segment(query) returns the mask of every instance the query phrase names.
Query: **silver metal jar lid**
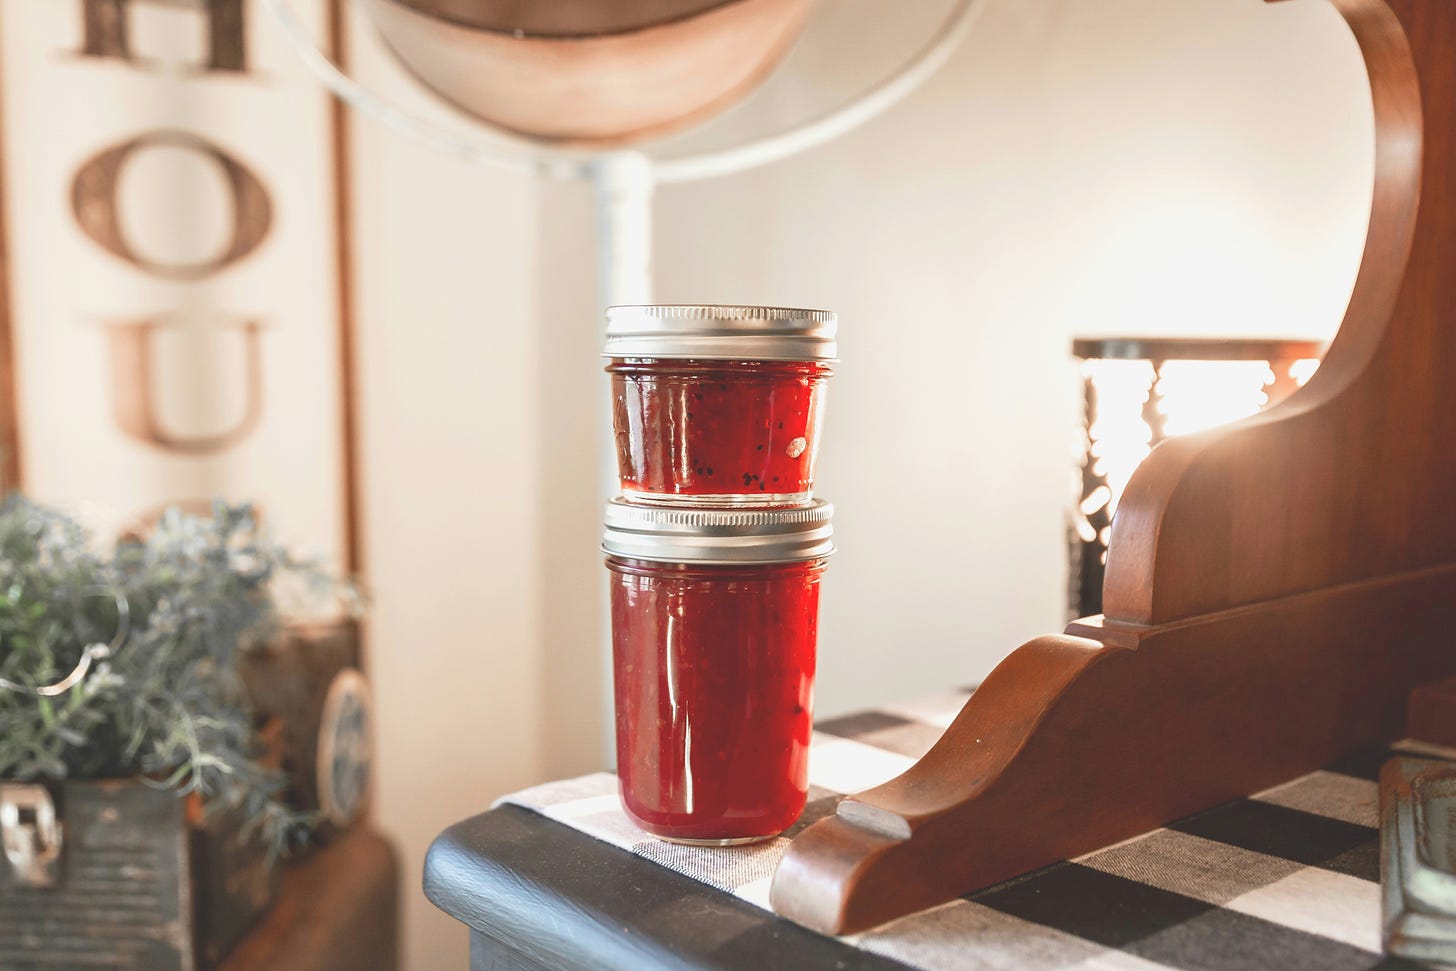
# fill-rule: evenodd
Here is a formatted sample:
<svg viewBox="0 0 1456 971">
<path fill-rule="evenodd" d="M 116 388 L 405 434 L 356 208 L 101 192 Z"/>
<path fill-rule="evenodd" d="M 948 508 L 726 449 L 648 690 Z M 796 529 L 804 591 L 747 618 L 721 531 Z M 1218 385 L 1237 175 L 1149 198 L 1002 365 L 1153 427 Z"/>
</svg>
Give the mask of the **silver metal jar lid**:
<svg viewBox="0 0 1456 971">
<path fill-rule="evenodd" d="M 833 553 L 832 505 L 819 499 L 806 506 L 782 509 L 739 509 L 670 507 L 635 505 L 617 497 L 606 505 L 602 551 L 611 556 L 660 562 L 718 565 L 792 563 L 821 558 Z"/>
<path fill-rule="evenodd" d="M 636 305 L 611 307 L 606 310 L 607 334 L 603 356 L 611 358 L 649 358 L 754 361 L 804 361 L 829 362 L 837 359 L 837 317 L 833 312 L 790 308 L 708 305 Z"/>
</svg>

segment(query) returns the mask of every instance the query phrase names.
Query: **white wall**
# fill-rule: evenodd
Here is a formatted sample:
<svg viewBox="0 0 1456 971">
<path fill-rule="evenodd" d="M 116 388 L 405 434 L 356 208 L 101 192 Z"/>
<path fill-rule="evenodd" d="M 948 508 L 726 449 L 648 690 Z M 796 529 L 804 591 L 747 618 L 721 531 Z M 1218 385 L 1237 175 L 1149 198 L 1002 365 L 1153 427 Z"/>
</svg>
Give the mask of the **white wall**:
<svg viewBox="0 0 1456 971">
<path fill-rule="evenodd" d="M 358 115 L 354 122 L 356 276 L 364 557 L 373 603 L 368 635 L 379 726 L 376 819 L 403 851 L 403 888 L 409 970 L 466 967 L 465 931 L 426 902 L 419 888 L 424 852 L 435 835 L 449 824 L 484 810 L 498 794 L 537 781 L 543 771 L 538 550 L 535 524 L 542 504 L 540 428 L 529 420 L 538 334 L 534 284 L 537 189 L 530 177 L 488 172 L 447 159 Z M 353 59 L 359 76 L 422 111 L 432 108 L 370 42 L 372 36 L 357 30 Z"/>
<path fill-rule="evenodd" d="M 1067 352 L 1074 333 L 1330 335 L 1349 295 L 1369 201 L 1371 122 L 1357 51 L 1330 7 L 1313 0 L 1267 6 L 1258 0 L 989 0 L 979 26 L 945 71 L 892 113 L 840 142 L 756 173 L 661 191 L 656 225 L 659 299 L 824 306 L 841 312 L 844 363 L 832 391 L 820 491 L 838 504 L 841 552 L 826 582 L 819 711 L 830 713 L 976 679 L 1028 637 L 1061 627 L 1065 592 L 1064 525 L 1080 390 Z M 382 737 L 379 820 L 406 848 L 411 970 L 464 967 L 464 933 L 425 904 L 417 889 L 423 850 L 435 832 L 516 786 L 595 767 L 600 750 L 596 456 L 600 394 L 590 195 L 583 187 L 543 184 L 442 160 L 367 121 L 356 132 L 368 556 L 377 602 L 372 632 Z M 866 81 L 926 35 L 944 0 L 899 4 L 892 19 L 880 0 L 833 0 L 771 88 L 686 146 L 789 120 Z M 377 55 L 366 55 L 364 73 L 379 83 L 395 74 Z"/>
<path fill-rule="evenodd" d="M 1353 40 L 1332 6 L 1208 0 L 989 0 L 978 26 L 948 68 L 896 110 L 838 143 L 752 174 L 660 193 L 659 299 L 823 306 L 841 313 L 843 368 L 832 389 L 822 464 L 821 492 L 837 504 L 841 552 L 826 581 L 819 710 L 830 712 L 978 679 L 1024 639 L 1061 628 L 1065 606 L 1064 504 L 1068 502 L 1081 388 L 1068 352 L 1073 334 L 1330 336 L 1347 302 L 1363 240 L 1372 168 L 1368 88 Z M 882 21 L 875 0 L 836 0 L 833 31 L 809 36 L 791 66 L 814 78 L 859 77 L 860 50 L 898 45 L 869 26 Z M 944 4 L 920 3 L 912 11 L 928 22 Z M 770 116 L 773 106 L 754 104 L 738 114 Z M 729 120 L 745 129 L 763 126 L 750 117 Z"/>
</svg>

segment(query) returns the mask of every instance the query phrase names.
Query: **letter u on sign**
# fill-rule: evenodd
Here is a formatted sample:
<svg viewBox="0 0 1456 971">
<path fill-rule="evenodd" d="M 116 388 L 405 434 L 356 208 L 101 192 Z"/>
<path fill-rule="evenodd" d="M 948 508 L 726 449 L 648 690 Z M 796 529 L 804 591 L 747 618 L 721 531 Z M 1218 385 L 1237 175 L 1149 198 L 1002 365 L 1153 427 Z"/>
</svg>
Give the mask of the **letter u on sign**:
<svg viewBox="0 0 1456 971">
<path fill-rule="evenodd" d="M 162 422 L 156 402 L 157 364 L 154 343 L 157 330 L 175 324 L 165 319 L 152 319 L 131 323 L 114 325 L 108 328 L 112 373 L 114 418 L 120 429 L 137 440 L 175 452 L 189 454 L 208 454 L 228 448 L 243 440 L 257 425 L 262 413 L 262 367 L 259 323 L 248 319 L 227 324 L 228 329 L 241 331 L 245 346 L 245 404 L 241 415 L 226 428 L 202 434 L 184 435 L 168 431 Z M 213 329 L 207 339 L 216 340 L 219 336 Z"/>
</svg>

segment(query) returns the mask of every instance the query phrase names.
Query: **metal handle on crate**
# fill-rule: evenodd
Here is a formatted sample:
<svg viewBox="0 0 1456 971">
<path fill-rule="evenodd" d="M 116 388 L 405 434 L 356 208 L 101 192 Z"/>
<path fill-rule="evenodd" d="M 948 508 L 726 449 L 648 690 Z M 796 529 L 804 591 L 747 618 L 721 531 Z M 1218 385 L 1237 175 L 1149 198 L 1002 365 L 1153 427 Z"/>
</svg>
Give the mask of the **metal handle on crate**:
<svg viewBox="0 0 1456 971">
<path fill-rule="evenodd" d="M 51 865 L 59 858 L 62 847 L 62 825 L 57 817 L 53 800 L 45 787 L 33 784 L 2 784 L 0 788 L 0 845 L 15 877 L 22 884 L 33 887 L 50 887 L 56 883 L 55 872 Z"/>
<path fill-rule="evenodd" d="M 7 690 L 16 693 L 44 697 L 54 697 L 65 693 L 84 679 L 94 663 L 101 662 L 113 656 L 126 640 L 130 627 L 130 606 L 126 596 L 117 591 L 98 589 L 95 595 L 108 595 L 114 598 L 118 612 L 117 631 L 109 643 L 96 643 L 86 646 L 72 671 L 59 681 L 51 684 L 35 687 L 20 684 L 0 677 L 0 690 Z"/>
</svg>

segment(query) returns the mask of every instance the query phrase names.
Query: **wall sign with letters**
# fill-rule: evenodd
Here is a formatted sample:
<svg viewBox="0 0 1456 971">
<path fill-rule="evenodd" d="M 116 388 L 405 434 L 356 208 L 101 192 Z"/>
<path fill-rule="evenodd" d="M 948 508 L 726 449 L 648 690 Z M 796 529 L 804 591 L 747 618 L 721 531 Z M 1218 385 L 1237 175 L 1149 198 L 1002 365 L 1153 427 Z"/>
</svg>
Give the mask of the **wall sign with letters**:
<svg viewBox="0 0 1456 971">
<path fill-rule="evenodd" d="M 0 11 L 0 125 L 9 335 L 13 396 L 0 403 L 0 437 L 12 412 L 18 462 L 0 463 L 35 498 L 77 510 L 102 528 L 119 528 L 168 504 L 222 497 L 256 502 L 282 540 L 347 569 L 355 565 L 349 422 L 347 240 L 342 232 L 343 115 L 296 61 L 250 0 L 6 0 Z M 337 0 L 294 0 L 321 38 L 337 25 Z M 0 396 L 6 395 L 6 367 L 0 361 Z"/>
</svg>

